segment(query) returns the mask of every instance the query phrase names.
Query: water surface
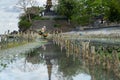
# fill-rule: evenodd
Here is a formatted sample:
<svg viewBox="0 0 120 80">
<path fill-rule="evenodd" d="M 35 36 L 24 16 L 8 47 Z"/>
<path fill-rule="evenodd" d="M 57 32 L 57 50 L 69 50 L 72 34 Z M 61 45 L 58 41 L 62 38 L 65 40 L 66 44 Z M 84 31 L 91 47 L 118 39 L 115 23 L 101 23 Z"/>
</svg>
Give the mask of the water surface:
<svg viewBox="0 0 120 80">
<path fill-rule="evenodd" d="M 80 57 L 81 56 L 75 57 L 74 55 L 70 55 L 69 58 L 66 53 L 66 50 L 64 49 L 61 50 L 59 46 L 55 45 L 54 44 L 50 42 L 49 44 L 43 45 L 39 48 L 38 48 L 33 51 L 29 53 L 23 53 L 15 56 L 9 59 L 4 59 L 6 58 L 1 59 L 1 62 L 4 61 L 4 64 L 1 64 L 0 68 L 1 67 L 5 67 L 1 70 L 0 75 L 0 80 L 117 80 L 112 74 L 105 71 L 99 66 L 97 66 L 95 67 L 84 62 Z M 11 62 L 8 62 L 9 61 Z"/>
</svg>

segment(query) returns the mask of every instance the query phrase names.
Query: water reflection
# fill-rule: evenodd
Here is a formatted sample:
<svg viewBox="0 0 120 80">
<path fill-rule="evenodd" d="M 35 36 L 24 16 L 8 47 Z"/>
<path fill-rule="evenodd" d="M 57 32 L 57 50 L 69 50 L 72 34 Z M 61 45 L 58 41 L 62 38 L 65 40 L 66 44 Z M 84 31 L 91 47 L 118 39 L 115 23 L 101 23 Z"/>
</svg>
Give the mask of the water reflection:
<svg viewBox="0 0 120 80">
<path fill-rule="evenodd" d="M 46 45 L 42 45 L 40 48 L 38 48 L 33 51 L 29 53 L 24 54 L 17 56 L 18 58 L 11 63 L 6 65 L 8 66 L 3 70 L 0 73 L 0 80 L 117 80 L 115 76 L 113 75 L 111 71 L 106 71 L 100 66 L 94 66 L 90 64 L 89 60 L 83 60 L 80 56 L 72 55 L 70 53 L 69 57 L 67 53 L 66 55 L 66 51 L 63 47 L 61 52 L 60 47 L 61 46 L 52 45 L 54 44 L 50 43 Z"/>
<path fill-rule="evenodd" d="M 49 79 L 50 80 L 54 80 L 49 76 L 54 75 L 56 75 L 56 79 L 59 80 L 81 80 L 79 79 L 86 80 L 90 80 L 91 78 L 86 72 L 81 70 L 80 62 L 79 59 L 74 60 L 73 58 L 74 58 L 72 55 L 67 58 L 67 55 L 65 49 L 61 49 L 63 50 L 61 51 L 59 46 L 56 46 L 52 44 L 48 44 L 50 45 L 42 46 L 42 49 L 40 49 L 40 53 L 43 54 L 45 59 L 44 59 L 46 62 L 48 71 Z M 53 70 L 54 68 L 54 66 L 58 66 L 57 74 L 54 74 Z M 83 77 L 84 75 L 84 79 L 82 79 Z M 85 77 L 86 75 L 86 79 Z M 81 76 L 78 76 L 79 75 Z"/>
<path fill-rule="evenodd" d="M 51 80 L 52 67 L 52 64 L 49 57 L 46 59 L 46 63 L 48 72 L 49 80 Z"/>
</svg>

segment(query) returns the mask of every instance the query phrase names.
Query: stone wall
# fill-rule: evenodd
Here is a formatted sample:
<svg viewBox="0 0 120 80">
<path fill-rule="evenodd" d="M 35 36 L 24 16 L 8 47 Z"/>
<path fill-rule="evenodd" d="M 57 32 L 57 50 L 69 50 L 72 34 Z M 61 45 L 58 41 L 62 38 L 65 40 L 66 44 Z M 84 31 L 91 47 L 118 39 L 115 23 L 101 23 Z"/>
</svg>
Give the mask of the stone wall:
<svg viewBox="0 0 120 80">
<path fill-rule="evenodd" d="M 33 22 L 32 29 L 34 30 L 38 30 L 42 28 L 44 26 L 46 26 L 48 32 L 49 31 L 50 32 L 54 30 L 58 29 L 58 28 L 53 26 L 56 24 L 58 24 L 62 27 L 59 27 L 59 29 L 63 29 L 61 30 L 67 31 L 68 30 L 69 32 L 71 25 L 66 21 L 68 20 L 37 20 Z M 68 29 L 68 27 L 69 27 L 69 28 Z"/>
</svg>

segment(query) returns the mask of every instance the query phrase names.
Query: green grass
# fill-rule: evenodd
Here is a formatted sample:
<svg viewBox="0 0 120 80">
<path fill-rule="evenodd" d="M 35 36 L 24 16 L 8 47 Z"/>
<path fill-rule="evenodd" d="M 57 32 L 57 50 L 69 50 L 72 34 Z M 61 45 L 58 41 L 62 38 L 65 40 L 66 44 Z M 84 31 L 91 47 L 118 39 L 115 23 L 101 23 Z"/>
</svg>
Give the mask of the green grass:
<svg viewBox="0 0 120 80">
<path fill-rule="evenodd" d="M 8 43 L 7 46 L 2 48 L 2 50 L 11 48 L 23 45 L 29 43 L 26 41 L 22 42 L 18 42 L 20 43 L 16 42 L 12 43 Z"/>
<path fill-rule="evenodd" d="M 61 28 L 61 25 L 59 24 L 54 24 L 54 28 Z"/>
<path fill-rule="evenodd" d="M 34 17 L 33 20 L 49 20 L 51 18 L 45 18 L 38 16 L 36 17 Z"/>
</svg>

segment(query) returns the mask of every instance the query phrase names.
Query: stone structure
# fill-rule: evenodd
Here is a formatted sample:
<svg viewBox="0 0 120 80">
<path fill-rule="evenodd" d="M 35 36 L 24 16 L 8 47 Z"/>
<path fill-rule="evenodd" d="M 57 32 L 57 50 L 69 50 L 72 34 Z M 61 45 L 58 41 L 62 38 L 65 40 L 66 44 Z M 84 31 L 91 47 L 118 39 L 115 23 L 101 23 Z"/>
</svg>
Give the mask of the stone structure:
<svg viewBox="0 0 120 80">
<path fill-rule="evenodd" d="M 47 59 L 46 60 L 47 67 L 48 73 L 48 79 L 51 80 L 52 68 L 52 63 L 51 63 L 49 58 Z"/>
<path fill-rule="evenodd" d="M 51 7 L 52 7 L 52 1 L 51 0 L 47 0 L 46 7 L 46 11 L 49 12 Z"/>
</svg>

